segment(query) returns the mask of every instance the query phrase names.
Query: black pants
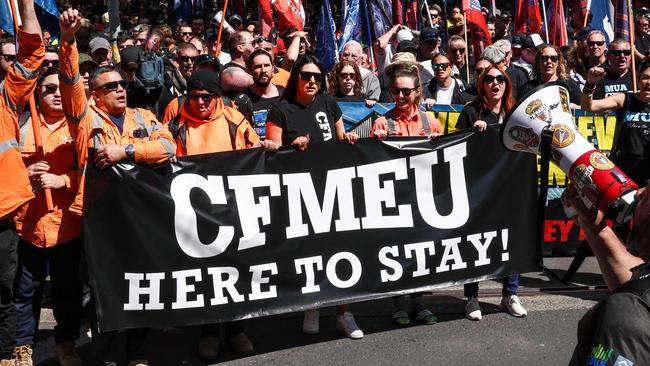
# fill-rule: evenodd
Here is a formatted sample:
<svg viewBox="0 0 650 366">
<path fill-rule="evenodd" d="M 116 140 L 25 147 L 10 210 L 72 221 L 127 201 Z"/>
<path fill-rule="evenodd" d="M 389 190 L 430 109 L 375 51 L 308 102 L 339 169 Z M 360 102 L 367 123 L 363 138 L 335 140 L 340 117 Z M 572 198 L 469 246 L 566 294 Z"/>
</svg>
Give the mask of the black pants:
<svg viewBox="0 0 650 366">
<path fill-rule="evenodd" d="M 0 359 L 11 359 L 15 344 L 16 326 L 15 309 L 13 299 L 13 284 L 17 266 L 17 248 L 18 238 L 13 227 L 13 223 L 9 220 L 1 220 L 0 223 Z"/>
<path fill-rule="evenodd" d="M 52 294 L 52 304 L 53 314 L 57 324 L 54 329 L 54 339 L 57 344 L 75 340 L 79 337 L 82 302 L 82 283 L 80 277 L 81 238 L 77 238 L 50 248 L 41 248 L 21 239 L 18 244 L 18 268 L 14 284 L 14 298 L 17 323 L 16 340 L 17 345 L 34 345 L 39 322 L 43 292 L 46 277 L 49 271 Z"/>
</svg>

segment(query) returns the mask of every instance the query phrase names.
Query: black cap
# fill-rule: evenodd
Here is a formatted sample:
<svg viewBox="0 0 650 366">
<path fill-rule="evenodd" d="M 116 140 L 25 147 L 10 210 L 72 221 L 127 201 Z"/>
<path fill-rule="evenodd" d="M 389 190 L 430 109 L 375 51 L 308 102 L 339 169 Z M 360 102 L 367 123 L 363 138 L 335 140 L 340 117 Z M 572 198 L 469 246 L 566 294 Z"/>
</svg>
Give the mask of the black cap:
<svg viewBox="0 0 650 366">
<path fill-rule="evenodd" d="M 140 46 L 127 46 L 127 47 L 120 51 L 120 55 L 121 63 L 128 63 L 133 62 L 137 63 L 138 61 L 138 56 L 142 49 Z"/>
<path fill-rule="evenodd" d="M 204 65 L 210 65 L 214 66 L 216 71 L 219 72 L 221 69 L 221 65 L 218 59 L 208 54 L 202 54 L 204 55 L 200 55 L 195 59 L 194 64 L 195 68 L 196 67 Z"/>
<path fill-rule="evenodd" d="M 188 93 L 194 90 L 206 90 L 211 93 L 218 95 L 222 95 L 221 91 L 220 82 L 218 76 L 214 72 L 206 70 L 198 70 L 193 73 L 187 81 L 187 89 Z"/>
<path fill-rule="evenodd" d="M 594 28 L 587 26 L 589 27 L 584 27 L 579 30 L 573 37 L 574 40 L 579 41 L 584 41 L 587 37 L 590 32 L 594 30 Z"/>
<path fill-rule="evenodd" d="M 438 32 L 433 28 L 428 27 L 421 30 L 419 38 L 420 42 L 438 41 Z"/>
<path fill-rule="evenodd" d="M 523 46 L 524 40 L 526 39 L 527 35 L 524 33 L 518 33 L 513 35 L 512 34 L 511 41 L 510 39 L 512 48 L 522 48 Z"/>
<path fill-rule="evenodd" d="M 396 48 L 396 52 L 410 52 L 414 54 L 417 54 L 417 50 L 418 48 L 416 43 L 410 40 L 404 40 L 399 43 Z"/>
</svg>

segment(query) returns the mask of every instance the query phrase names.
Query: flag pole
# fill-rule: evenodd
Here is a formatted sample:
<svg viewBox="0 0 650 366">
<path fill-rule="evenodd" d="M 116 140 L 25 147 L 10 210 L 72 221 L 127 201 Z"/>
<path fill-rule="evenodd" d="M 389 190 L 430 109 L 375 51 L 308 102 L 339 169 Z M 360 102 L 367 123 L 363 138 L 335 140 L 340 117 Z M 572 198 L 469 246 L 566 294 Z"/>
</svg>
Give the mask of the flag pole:
<svg viewBox="0 0 650 366">
<path fill-rule="evenodd" d="M 225 0 L 223 9 L 222 13 L 222 17 L 219 28 L 218 35 L 216 42 L 215 49 L 216 47 L 216 52 L 215 57 L 219 57 L 221 49 L 221 39 L 223 28 L 223 26 L 225 22 L 225 17 L 227 9 L 228 4 L 228 0 Z"/>
<path fill-rule="evenodd" d="M 550 43 L 549 39 L 548 30 L 548 24 L 547 26 L 548 21 L 545 2 L 544 0 L 541 0 L 543 13 L 544 19 L 544 31 L 545 29 L 546 39 L 547 43 Z"/>
<path fill-rule="evenodd" d="M 35 98 L 32 92 L 29 99 L 29 106 L 35 146 L 36 149 L 35 154 L 38 160 L 44 159 L 44 153 L 40 131 L 40 119 L 36 109 Z M 16 38 L 16 51 L 18 55 L 18 27 L 22 24 L 17 9 L 17 4 L 12 0 L 8 0 L 13 19 Z M 50 188 L 43 189 L 47 210 L 50 212 L 54 211 L 54 207 Z"/>
<path fill-rule="evenodd" d="M 429 10 L 428 0 L 424 0 L 424 5 L 425 3 L 427 17 L 429 21 L 429 26 L 432 27 L 433 27 L 433 24 L 432 19 Z"/>
<path fill-rule="evenodd" d="M 467 74 L 466 75 L 468 85 L 470 82 L 469 59 L 469 53 L 468 32 L 468 28 L 467 21 L 466 12 L 463 13 L 464 21 L 464 34 L 466 46 L 465 58 L 466 66 L 466 70 Z"/>
<path fill-rule="evenodd" d="M 627 1 L 628 25 L 629 39 L 631 50 L 631 60 L 632 82 L 633 92 L 636 93 L 637 91 L 636 66 L 635 59 L 635 50 L 634 39 L 635 35 L 634 30 L 634 20 L 632 12 L 632 7 L 631 0 L 624 0 Z"/>
<path fill-rule="evenodd" d="M 588 18 L 588 16 L 590 12 L 591 0 L 588 0 L 586 10 L 584 17 L 583 24 L 583 28 L 587 26 Z"/>
</svg>

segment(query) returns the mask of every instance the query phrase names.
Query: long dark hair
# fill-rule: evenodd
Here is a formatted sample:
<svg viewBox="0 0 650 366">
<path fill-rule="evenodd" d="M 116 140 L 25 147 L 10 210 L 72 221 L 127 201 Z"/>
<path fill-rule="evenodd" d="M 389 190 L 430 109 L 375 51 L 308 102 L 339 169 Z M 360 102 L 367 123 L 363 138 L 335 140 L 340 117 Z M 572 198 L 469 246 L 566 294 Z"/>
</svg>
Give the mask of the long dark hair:
<svg viewBox="0 0 650 366">
<path fill-rule="evenodd" d="M 297 86 L 299 78 L 298 74 L 303 66 L 307 64 L 313 64 L 317 66 L 321 74 L 321 80 L 319 88 L 316 94 L 321 94 L 325 92 L 326 88 L 325 81 L 325 71 L 323 67 L 320 63 L 317 57 L 312 55 L 306 54 L 297 60 L 293 67 L 289 78 L 282 98 L 293 102 L 296 100 L 297 90 Z"/>
</svg>

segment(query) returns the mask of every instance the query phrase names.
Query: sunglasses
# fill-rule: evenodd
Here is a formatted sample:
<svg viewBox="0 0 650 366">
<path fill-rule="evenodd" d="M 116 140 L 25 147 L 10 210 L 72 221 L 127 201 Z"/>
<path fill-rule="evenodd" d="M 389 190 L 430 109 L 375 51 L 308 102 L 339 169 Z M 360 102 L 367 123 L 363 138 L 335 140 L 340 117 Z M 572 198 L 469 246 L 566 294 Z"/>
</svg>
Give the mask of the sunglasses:
<svg viewBox="0 0 650 366">
<path fill-rule="evenodd" d="M 126 89 L 127 84 L 127 80 L 118 80 L 120 81 L 116 81 L 108 82 L 96 88 L 97 89 L 103 89 L 109 92 L 115 91 L 118 90 L 118 86 L 123 87 L 121 88 Z"/>
<path fill-rule="evenodd" d="M 458 53 L 463 54 L 466 50 L 466 48 L 458 48 L 456 49 L 450 48 L 450 53 Z"/>
<path fill-rule="evenodd" d="M 587 43 L 589 47 L 598 46 L 602 46 L 606 43 L 603 41 L 588 41 Z"/>
<path fill-rule="evenodd" d="M 59 88 L 59 85 L 57 84 L 45 84 L 41 86 L 45 88 L 45 89 L 44 93 L 48 94 L 52 94 L 56 92 Z"/>
<path fill-rule="evenodd" d="M 342 72 L 338 74 L 341 79 L 345 79 L 349 78 L 353 79 L 354 78 L 356 74 L 354 73 L 344 73 Z"/>
<path fill-rule="evenodd" d="M 555 55 L 544 55 L 540 57 L 543 62 L 549 61 L 549 60 L 555 63 L 559 61 L 559 56 Z"/>
<path fill-rule="evenodd" d="M 10 62 L 14 62 L 16 59 L 16 55 L 5 54 L 1 54 L 0 56 L 2 56 L 6 61 Z"/>
<path fill-rule="evenodd" d="M 429 15 L 433 18 L 435 18 L 439 17 L 439 14 L 431 14 Z"/>
<path fill-rule="evenodd" d="M 301 80 L 305 81 L 309 81 L 313 78 L 316 83 L 321 83 L 321 79 L 322 75 L 320 72 L 310 72 L 300 71 L 298 74 Z"/>
<path fill-rule="evenodd" d="M 400 88 L 392 87 L 388 89 L 391 93 L 393 95 L 397 96 L 401 94 L 407 97 L 414 91 L 418 88 Z"/>
<path fill-rule="evenodd" d="M 609 50 L 608 53 L 609 54 L 616 56 L 622 56 L 620 55 L 629 56 L 631 55 L 631 50 Z"/>
<path fill-rule="evenodd" d="M 435 64 L 432 64 L 432 69 L 435 70 L 439 70 L 439 69 L 443 70 L 447 69 L 450 65 L 449 63 L 439 63 Z"/>
<path fill-rule="evenodd" d="M 495 75 L 485 75 L 483 79 L 484 83 L 490 84 L 491 83 L 496 80 L 498 84 L 504 84 L 507 78 L 502 74 L 494 76 Z"/>
<path fill-rule="evenodd" d="M 190 94 L 189 93 L 188 98 L 193 101 L 197 101 L 200 99 L 205 103 L 210 103 L 215 96 L 216 95 L 210 94 Z"/>
<path fill-rule="evenodd" d="M 183 62 L 188 62 L 190 61 L 195 62 L 195 61 L 197 57 L 195 56 L 178 56 L 178 59 Z"/>
<path fill-rule="evenodd" d="M 179 32 L 179 35 L 182 36 L 189 36 L 194 34 L 191 32 Z"/>
</svg>

